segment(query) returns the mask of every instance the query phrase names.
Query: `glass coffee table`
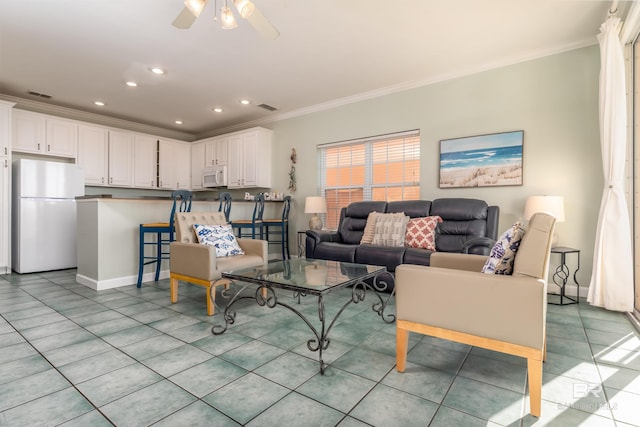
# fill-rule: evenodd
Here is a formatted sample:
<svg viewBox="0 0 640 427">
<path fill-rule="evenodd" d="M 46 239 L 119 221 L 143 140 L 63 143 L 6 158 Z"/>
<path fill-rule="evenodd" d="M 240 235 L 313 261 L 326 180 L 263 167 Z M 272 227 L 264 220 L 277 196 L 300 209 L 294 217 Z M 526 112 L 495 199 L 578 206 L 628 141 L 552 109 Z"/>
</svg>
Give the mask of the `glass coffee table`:
<svg viewBox="0 0 640 427">
<path fill-rule="evenodd" d="M 395 319 L 395 315 L 383 313 L 392 294 L 384 298 L 380 293 L 387 285 L 384 279 L 386 271 L 386 267 L 342 262 L 298 258 L 284 261 L 271 261 L 266 266 L 234 270 L 222 273 L 222 280 L 229 280 L 240 286 L 224 289 L 222 296 L 229 299 L 223 313 L 224 325 L 214 325 L 211 332 L 215 335 L 223 334 L 231 324 L 235 322 L 236 313 L 233 309 L 234 305 L 241 300 L 254 299 L 258 305 L 273 308 L 277 306 L 285 307 L 300 317 L 316 336 L 307 342 L 307 347 L 311 352 L 319 351 L 320 372 L 323 374 L 326 367 L 322 359 L 323 350 L 327 349 L 330 342 L 328 335 L 336 321 L 345 309 L 351 304 L 356 304 L 364 300 L 367 290 L 373 291 L 378 300 L 371 306 L 385 322 L 392 323 Z M 318 315 L 320 326 L 319 331 L 304 314 L 276 295 L 276 289 L 293 292 L 294 298 L 305 296 L 318 296 Z M 351 296 L 328 323 L 325 308 L 325 298 L 328 294 L 352 285 Z M 211 292 L 215 292 L 216 287 L 211 285 Z"/>
</svg>

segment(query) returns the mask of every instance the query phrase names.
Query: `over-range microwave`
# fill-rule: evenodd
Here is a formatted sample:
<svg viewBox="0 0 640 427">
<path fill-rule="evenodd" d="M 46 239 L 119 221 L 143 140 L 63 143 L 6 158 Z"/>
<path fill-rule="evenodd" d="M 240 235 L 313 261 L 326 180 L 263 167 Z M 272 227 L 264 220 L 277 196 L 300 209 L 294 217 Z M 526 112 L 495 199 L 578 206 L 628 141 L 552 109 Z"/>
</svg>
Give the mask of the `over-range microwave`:
<svg viewBox="0 0 640 427">
<path fill-rule="evenodd" d="M 227 166 L 213 166 L 203 169 L 203 174 L 202 179 L 203 187 L 218 187 L 227 185 Z"/>
</svg>

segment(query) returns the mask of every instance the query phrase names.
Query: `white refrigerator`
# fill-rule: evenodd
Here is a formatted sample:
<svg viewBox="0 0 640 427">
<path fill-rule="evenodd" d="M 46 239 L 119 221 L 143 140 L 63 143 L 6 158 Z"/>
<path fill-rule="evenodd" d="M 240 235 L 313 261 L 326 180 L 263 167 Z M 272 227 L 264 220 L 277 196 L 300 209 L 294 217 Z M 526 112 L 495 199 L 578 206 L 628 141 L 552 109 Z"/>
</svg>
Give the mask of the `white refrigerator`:
<svg viewBox="0 0 640 427">
<path fill-rule="evenodd" d="M 77 241 L 76 206 L 75 197 L 84 195 L 84 175 L 82 169 L 75 164 L 25 159 L 13 161 L 12 168 L 12 269 L 18 273 L 27 273 L 72 268 L 77 267 Z"/>
</svg>

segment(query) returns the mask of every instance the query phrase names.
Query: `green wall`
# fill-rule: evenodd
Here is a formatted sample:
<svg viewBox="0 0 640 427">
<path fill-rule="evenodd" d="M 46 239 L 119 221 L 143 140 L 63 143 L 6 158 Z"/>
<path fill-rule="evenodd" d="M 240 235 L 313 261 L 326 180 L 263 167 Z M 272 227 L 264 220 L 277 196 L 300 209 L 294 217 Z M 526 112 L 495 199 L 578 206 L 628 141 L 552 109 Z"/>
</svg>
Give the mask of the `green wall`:
<svg viewBox="0 0 640 427">
<path fill-rule="evenodd" d="M 523 215 L 525 199 L 531 195 L 561 195 L 565 197 L 566 222 L 557 225 L 560 245 L 581 249 L 581 267 L 577 277 L 585 292 L 590 280 L 596 224 L 603 184 L 598 125 L 598 93 L 599 51 L 596 45 L 584 48 L 462 77 L 276 122 L 267 126 L 274 130 L 274 190 L 285 191 L 288 186 L 289 157 L 292 146 L 297 150 L 297 188 L 292 216 L 293 231 L 306 229 L 309 217 L 303 213 L 305 196 L 318 194 L 318 179 L 316 145 L 325 143 L 419 128 L 421 135 L 421 198 L 428 199 L 447 197 L 466 197 L 483 199 L 501 207 L 500 229 L 504 230 Z M 524 186 L 463 189 L 438 189 L 439 139 L 524 129 Z M 553 269 L 558 259 L 552 258 Z"/>
</svg>

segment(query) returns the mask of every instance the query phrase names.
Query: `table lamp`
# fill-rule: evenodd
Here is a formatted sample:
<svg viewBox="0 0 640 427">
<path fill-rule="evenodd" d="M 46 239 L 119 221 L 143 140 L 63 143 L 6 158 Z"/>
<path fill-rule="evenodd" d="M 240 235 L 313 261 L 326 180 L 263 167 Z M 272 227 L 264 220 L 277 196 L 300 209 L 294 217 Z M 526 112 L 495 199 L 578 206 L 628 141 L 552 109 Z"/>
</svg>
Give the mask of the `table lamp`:
<svg viewBox="0 0 640 427">
<path fill-rule="evenodd" d="M 308 196 L 305 200 L 305 213 L 311 213 L 312 216 L 309 222 L 309 229 L 314 230 L 320 230 L 323 226 L 322 221 L 318 215 L 322 213 L 326 213 L 326 202 L 324 197 L 320 196 Z"/>
<path fill-rule="evenodd" d="M 556 222 L 565 222 L 564 199 L 562 196 L 531 196 L 527 198 L 524 216 L 528 221 L 534 213 L 539 212 L 547 213 L 554 216 L 556 218 Z M 558 235 L 554 228 L 554 232 L 552 238 L 552 247 L 556 246 L 558 242 Z"/>
</svg>

